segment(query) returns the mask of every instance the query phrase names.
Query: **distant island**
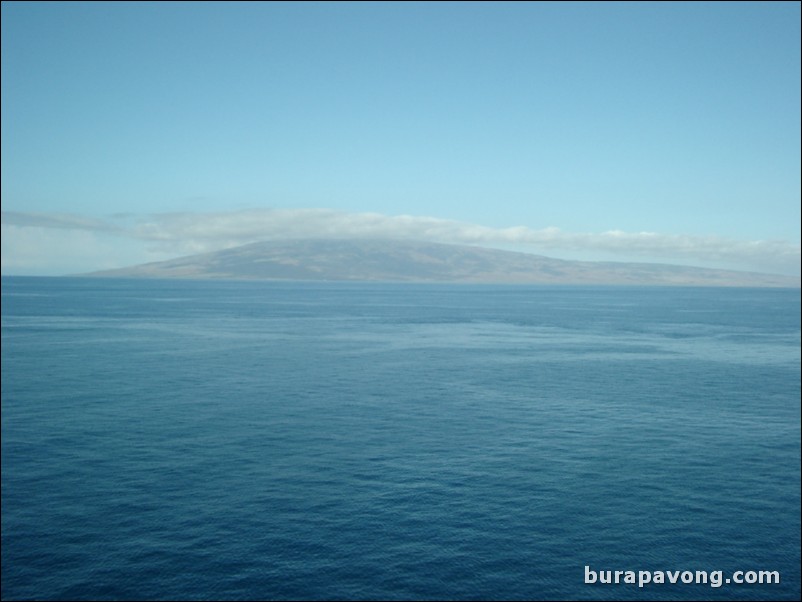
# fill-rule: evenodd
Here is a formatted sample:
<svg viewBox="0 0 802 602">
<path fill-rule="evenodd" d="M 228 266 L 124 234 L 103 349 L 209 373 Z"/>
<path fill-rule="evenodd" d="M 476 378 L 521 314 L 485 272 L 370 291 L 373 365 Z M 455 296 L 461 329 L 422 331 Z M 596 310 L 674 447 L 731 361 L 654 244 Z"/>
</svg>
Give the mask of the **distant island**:
<svg viewBox="0 0 802 602">
<path fill-rule="evenodd" d="M 304 239 L 260 242 L 228 249 L 124 268 L 80 274 L 93 277 L 279 280 L 407 282 L 502 284 L 586 284 L 775 287 L 800 287 L 799 277 L 650 263 L 598 262 L 562 260 L 538 255 L 471 246 L 400 240 L 356 239 Z"/>
</svg>

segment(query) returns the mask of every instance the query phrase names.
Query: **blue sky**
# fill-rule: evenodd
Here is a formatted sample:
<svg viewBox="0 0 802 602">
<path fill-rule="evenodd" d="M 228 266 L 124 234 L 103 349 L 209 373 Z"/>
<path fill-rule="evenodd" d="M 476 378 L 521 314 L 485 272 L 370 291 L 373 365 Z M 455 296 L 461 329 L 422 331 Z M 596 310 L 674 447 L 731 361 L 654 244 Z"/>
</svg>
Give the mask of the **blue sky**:
<svg viewBox="0 0 802 602">
<path fill-rule="evenodd" d="M 796 2 L 588 3 L 232 3 L 60 3 L 2 2 L 2 266 L 4 274 L 57 274 L 127 265 L 270 238 L 304 236 L 393 236 L 485 245 L 575 259 L 661 262 L 800 274 L 800 4 Z"/>
</svg>

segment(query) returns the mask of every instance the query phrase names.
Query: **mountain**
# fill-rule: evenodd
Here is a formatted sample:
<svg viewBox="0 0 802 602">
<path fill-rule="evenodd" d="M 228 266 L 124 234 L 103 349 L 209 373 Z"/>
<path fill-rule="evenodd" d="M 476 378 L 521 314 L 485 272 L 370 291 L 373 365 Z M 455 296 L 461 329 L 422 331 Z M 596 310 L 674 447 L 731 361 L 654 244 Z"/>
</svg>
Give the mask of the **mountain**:
<svg viewBox="0 0 802 602">
<path fill-rule="evenodd" d="M 125 268 L 84 274 L 95 277 L 123 277 L 277 280 L 376 281 L 541 284 L 605 284 L 800 287 L 800 279 L 794 277 L 648 263 L 591 262 L 560 260 L 537 255 L 478 247 L 402 240 L 376 240 L 309 239 L 260 242 L 229 249 Z"/>
</svg>

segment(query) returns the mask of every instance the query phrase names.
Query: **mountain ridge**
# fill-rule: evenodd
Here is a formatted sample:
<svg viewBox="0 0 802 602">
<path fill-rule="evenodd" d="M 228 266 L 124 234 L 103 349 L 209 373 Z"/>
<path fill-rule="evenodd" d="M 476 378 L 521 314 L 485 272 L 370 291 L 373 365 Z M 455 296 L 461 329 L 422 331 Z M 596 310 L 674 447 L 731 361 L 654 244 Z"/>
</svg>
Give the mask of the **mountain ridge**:
<svg viewBox="0 0 802 602">
<path fill-rule="evenodd" d="M 277 280 L 424 282 L 491 284 L 596 284 L 800 287 L 799 277 L 654 263 L 596 262 L 555 259 L 546 256 L 474 246 L 393 239 L 329 239 L 291 239 L 257 242 L 226 249 L 122 268 L 81 274 L 90 277 Z"/>
</svg>

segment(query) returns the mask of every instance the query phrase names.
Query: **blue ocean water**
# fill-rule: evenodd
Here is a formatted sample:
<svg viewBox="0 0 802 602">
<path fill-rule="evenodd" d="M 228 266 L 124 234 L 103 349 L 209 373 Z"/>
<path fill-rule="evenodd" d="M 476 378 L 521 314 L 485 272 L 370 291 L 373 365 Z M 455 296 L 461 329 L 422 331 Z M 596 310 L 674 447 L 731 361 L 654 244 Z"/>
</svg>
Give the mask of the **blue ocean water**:
<svg viewBox="0 0 802 602">
<path fill-rule="evenodd" d="M 2 599 L 509 599 L 798 600 L 800 596 L 800 291 L 762 289 L 526 287 L 165 281 L 11 277 L 2 279 Z M 595 571 L 638 570 L 779 571 L 780 585 L 674 585 L 584 584 L 586 565 Z"/>
</svg>

